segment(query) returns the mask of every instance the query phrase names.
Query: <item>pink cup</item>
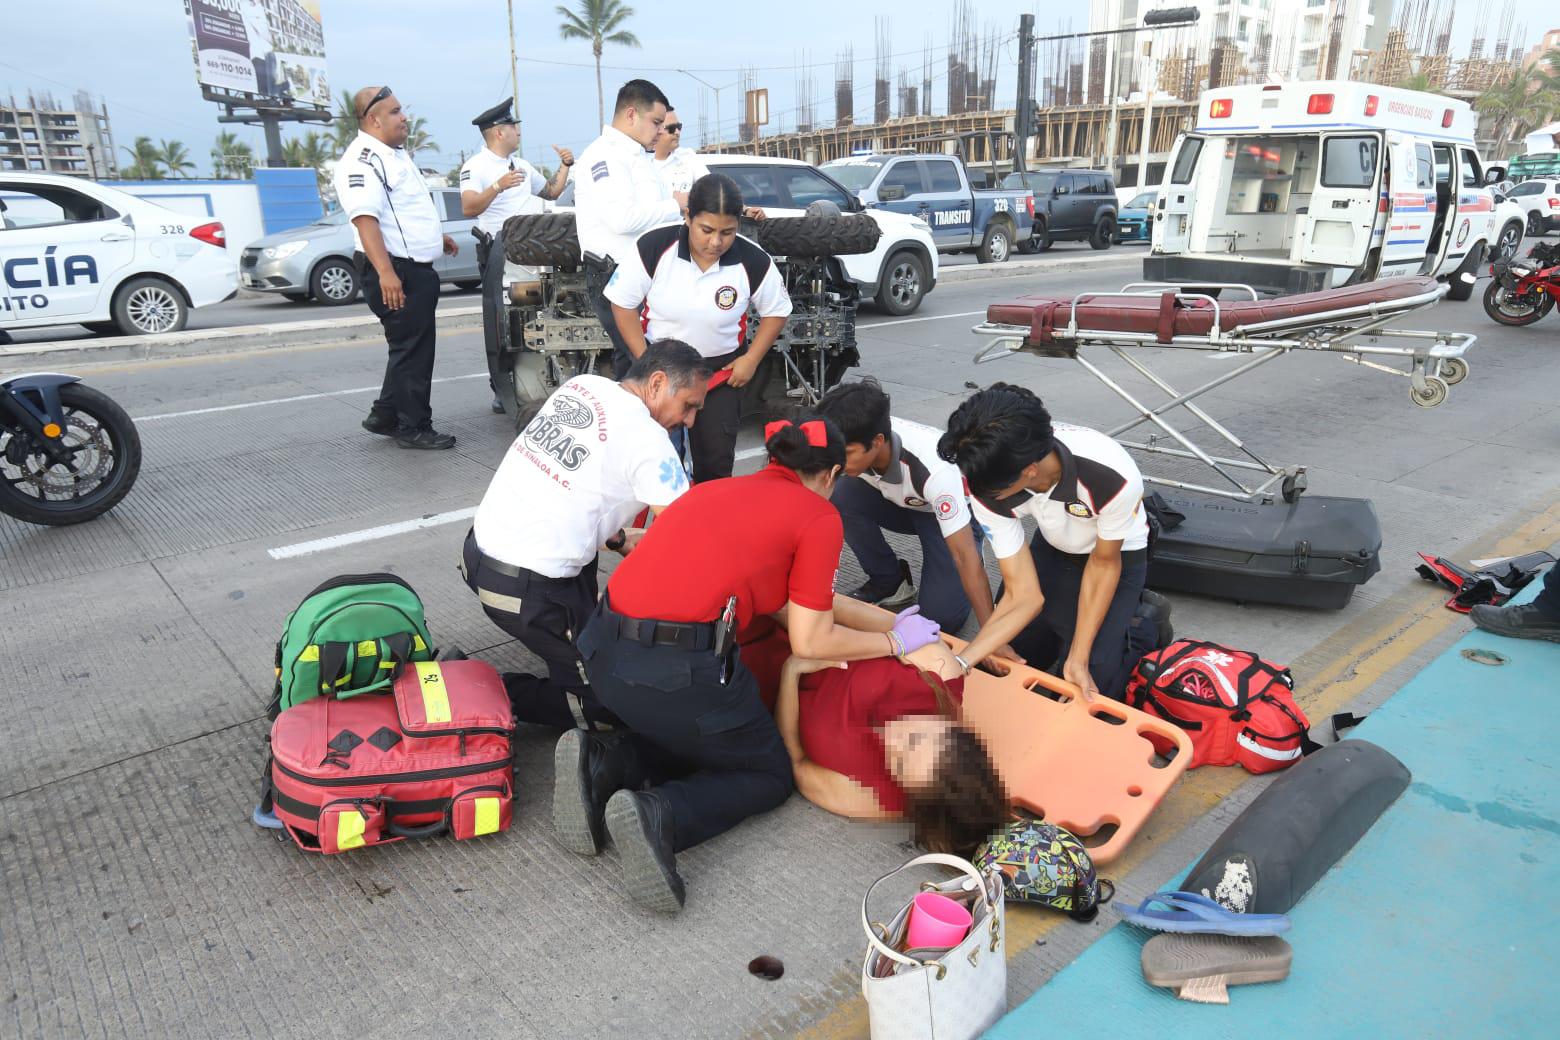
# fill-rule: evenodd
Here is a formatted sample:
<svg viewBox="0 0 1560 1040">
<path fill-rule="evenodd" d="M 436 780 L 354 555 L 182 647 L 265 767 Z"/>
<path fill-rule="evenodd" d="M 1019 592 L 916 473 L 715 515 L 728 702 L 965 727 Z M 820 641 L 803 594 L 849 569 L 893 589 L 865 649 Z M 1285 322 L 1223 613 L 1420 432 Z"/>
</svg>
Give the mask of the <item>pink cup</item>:
<svg viewBox="0 0 1560 1040">
<path fill-rule="evenodd" d="M 907 949 L 948 949 L 956 946 L 966 937 L 972 924 L 972 916 L 968 909 L 960 903 L 937 892 L 921 892 L 914 897 L 907 927 Z"/>
</svg>

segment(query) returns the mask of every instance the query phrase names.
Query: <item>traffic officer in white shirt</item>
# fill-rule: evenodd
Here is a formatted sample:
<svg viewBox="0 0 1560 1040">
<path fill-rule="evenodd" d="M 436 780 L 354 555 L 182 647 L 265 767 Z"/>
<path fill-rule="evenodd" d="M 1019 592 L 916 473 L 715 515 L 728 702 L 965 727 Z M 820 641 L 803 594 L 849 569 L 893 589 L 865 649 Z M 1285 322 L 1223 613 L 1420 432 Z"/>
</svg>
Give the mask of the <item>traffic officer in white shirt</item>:
<svg viewBox="0 0 1560 1040">
<path fill-rule="evenodd" d="M 426 183 L 411 157 L 403 149 L 409 130 L 408 118 L 389 86 L 362 88 L 353 99 L 360 130 L 336 165 L 332 181 L 339 201 L 354 228 L 355 260 L 366 301 L 384 327 L 389 353 L 382 390 L 362 426 L 371 433 L 395 437 L 402 448 L 446 449 L 455 445 L 455 436 L 436 432 L 432 427 L 430 396 L 435 354 L 435 316 L 441 281 L 433 266 L 441 251 L 456 256 L 459 246 L 443 231 Z"/>
<path fill-rule="evenodd" d="M 817 402 L 816 410 L 839 427 L 847 443 L 844 474 L 836 485 L 831 499 L 843 518 L 845 540 L 865 571 L 867 582 L 847 595 L 896 611 L 918 601 L 922 615 L 938 623 L 944 632 L 957 632 L 973 610 L 978 624 L 984 625 L 993 612 L 993 597 L 980 551 L 980 529 L 973 524 L 960 470 L 936 455 L 939 430 L 890 415 L 890 399 L 875 379 L 868 378 L 834 387 Z M 918 596 L 908 563 L 896 557 L 883 534 L 885 530 L 918 536 L 923 554 Z"/>
<path fill-rule="evenodd" d="M 621 257 L 605 293 L 630 356 L 639 357 L 648 342 L 670 337 L 690 343 L 709 361 L 714 373 L 705 407 L 688 434 L 695 483 L 727 477 L 733 473 L 742 392 L 784 328 L 793 304 L 775 262 L 760 245 L 736 233 L 744 205 L 736 184 L 724 175 L 707 175 L 695 183 L 687 201 L 687 222 L 658 228 L 639 236 L 633 249 Z M 761 318 L 750 344 L 747 339 L 749 305 Z"/>
<path fill-rule="evenodd" d="M 703 161 L 694 149 L 682 145 L 683 123 L 674 110 L 669 110 L 660 136 L 656 141 L 653 162 L 662 184 L 664 198 L 671 198 L 675 192 L 689 192 L 693 183 L 709 172 Z"/>
<path fill-rule="evenodd" d="M 669 103 L 662 91 L 647 80 L 637 79 L 626 82 L 617 94 L 613 121 L 581 154 L 573 172 L 577 234 L 583 258 L 587 290 L 594 312 L 614 345 L 614 372 L 620 379 L 632 359 L 603 293 L 615 266 L 630 254 L 640 233 L 679 220 L 687 200 L 687 192 L 675 192 L 664 198 L 651 154 L 665 122 Z"/>
<path fill-rule="evenodd" d="M 688 488 L 687 476 L 665 431 L 691 424 L 704 399 L 710 368 L 691 346 L 667 339 L 646 350 L 619 383 L 594 375 L 574 376 L 544 401 L 506 454 L 480 504 L 464 546 L 461 571 L 491 620 L 542 660 L 548 672 L 542 677 L 510 672 L 503 677 L 518 721 L 564 728 L 591 728 L 613 720 L 594 698 L 573 643 L 596 605 L 598 546 L 628 554 L 643 532 L 625 528 L 644 509 L 657 514 Z"/>
<path fill-rule="evenodd" d="M 1106 434 L 1053 422 L 1039 398 L 1026 388 L 999 382 L 971 396 L 952 414 L 937 449 L 943 459 L 956 463 L 972 491 L 975 522 L 985 525 L 1005 586 L 992 614 L 962 656 L 971 663 L 987 660 L 1008 642 L 1037 667 L 1049 670 L 1060 659 L 1062 677 L 1080 687 L 1087 699 L 1102 694 L 1120 700 L 1132 665 L 1167 634 L 1169 607 L 1157 595 L 1144 602 L 1149 530 L 1141 473 L 1126 451 Z M 1025 553 L 1023 517 L 1033 518 L 1038 530 Z"/>
<path fill-rule="evenodd" d="M 482 134 L 485 146 L 462 165 L 459 175 L 463 216 L 478 218 L 471 232 L 476 241 L 477 258 L 482 278 L 482 298 L 484 339 L 490 374 L 490 386 L 497 379 L 498 329 L 505 264 L 502 229 L 508 218 L 517 214 L 542 212 L 541 200 L 559 198 L 574 160 L 571 150 L 554 145 L 561 163 L 551 182 L 524 159 L 515 155 L 519 141 L 512 97 L 479 114 L 472 122 Z M 505 409 L 496 396 L 492 410 L 499 414 Z M 489 264 L 496 250 L 497 262 Z"/>
</svg>

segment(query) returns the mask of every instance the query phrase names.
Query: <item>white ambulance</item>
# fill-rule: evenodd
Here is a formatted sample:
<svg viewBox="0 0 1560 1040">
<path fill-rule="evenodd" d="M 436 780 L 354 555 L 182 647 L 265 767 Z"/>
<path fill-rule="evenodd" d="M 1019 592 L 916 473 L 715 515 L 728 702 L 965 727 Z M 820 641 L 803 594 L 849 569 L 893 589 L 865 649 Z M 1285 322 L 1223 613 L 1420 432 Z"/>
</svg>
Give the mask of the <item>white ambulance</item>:
<svg viewBox="0 0 1560 1040">
<path fill-rule="evenodd" d="M 1505 173 L 1500 167 L 1484 169 L 1474 146 L 1476 117 L 1467 103 L 1431 94 L 1341 80 L 1227 87 L 1206 92 L 1198 102 L 1196 129 L 1179 138 L 1154 211 L 1150 253 L 1144 260 L 1145 278 L 1184 284 L 1237 283 L 1280 294 L 1319 290 L 1380 278 L 1425 274 L 1449 279 L 1453 299 L 1467 299 L 1473 283 L 1456 275 L 1474 272 L 1500 237 L 1490 183 Z"/>
</svg>

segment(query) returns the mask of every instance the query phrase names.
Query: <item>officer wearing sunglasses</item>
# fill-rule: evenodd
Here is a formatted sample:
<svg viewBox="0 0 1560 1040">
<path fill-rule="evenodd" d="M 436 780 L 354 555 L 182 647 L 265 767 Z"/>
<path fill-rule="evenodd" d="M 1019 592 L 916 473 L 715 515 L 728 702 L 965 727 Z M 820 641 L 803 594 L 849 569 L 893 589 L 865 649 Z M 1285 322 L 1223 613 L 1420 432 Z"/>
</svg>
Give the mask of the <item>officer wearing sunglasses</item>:
<svg viewBox="0 0 1560 1040">
<path fill-rule="evenodd" d="M 340 205 L 352 223 L 356 250 L 354 257 L 366 301 L 384 328 L 389 353 L 382 390 L 362 425 L 371 433 L 395 438 L 403 449 L 449 449 L 456 437 L 433 430 L 430 397 L 435 354 L 435 316 L 441 280 L 433 265 L 441 253 L 456 256 L 459 247 L 443 230 L 427 185 L 411 156 L 403 149 L 409 135 L 409 119 L 389 86 L 362 88 L 353 99 L 360 129 L 337 164 L 332 179 Z"/>
<path fill-rule="evenodd" d="M 677 192 L 688 193 L 693 183 L 710 172 L 693 148 L 682 146 L 684 125 L 674 110 L 669 110 L 660 136 L 656 139 L 654 149 L 654 165 L 661 182 L 664 197 L 671 198 Z"/>
</svg>

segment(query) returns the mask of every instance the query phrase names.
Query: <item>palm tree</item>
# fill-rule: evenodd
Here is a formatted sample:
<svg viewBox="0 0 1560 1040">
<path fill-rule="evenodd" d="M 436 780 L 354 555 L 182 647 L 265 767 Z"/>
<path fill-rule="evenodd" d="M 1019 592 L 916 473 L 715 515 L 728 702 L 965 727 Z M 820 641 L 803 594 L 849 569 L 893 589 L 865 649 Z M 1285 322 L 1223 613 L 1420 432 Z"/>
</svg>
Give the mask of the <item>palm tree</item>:
<svg viewBox="0 0 1560 1040">
<path fill-rule="evenodd" d="M 162 140 L 158 148 L 159 160 L 170 174 L 181 178 L 188 178 L 187 171 L 194 170 L 195 166 L 186 147 L 179 140 Z"/>
<path fill-rule="evenodd" d="M 343 89 L 337 99 L 335 118 L 328 133 L 336 152 L 344 151 L 359 131 L 359 122 L 355 108 L 352 92 Z"/>
<path fill-rule="evenodd" d="M 300 138 L 296 137 L 284 141 L 283 156 L 288 167 L 313 168 L 322 188 L 328 183 L 321 167 L 335 156 L 329 137 L 312 130 Z"/>
<path fill-rule="evenodd" d="M 1542 124 L 1555 110 L 1560 88 L 1549 86 L 1520 72 L 1485 91 L 1474 103 L 1474 107 L 1480 114 L 1494 119 L 1493 137 L 1497 151 L 1513 139 Z"/>
<path fill-rule="evenodd" d="M 249 144 L 238 139 L 236 134 L 230 131 L 223 131 L 216 137 L 211 150 L 211 155 L 214 175 L 219 178 L 245 179 L 252 176 L 253 163 L 253 151 Z"/>
<path fill-rule="evenodd" d="M 406 113 L 408 120 L 408 137 L 404 146 L 409 155 L 424 150 L 438 152 L 438 147 L 427 128 L 427 122 L 424 117 L 413 116 L 408 109 Z"/>
<path fill-rule="evenodd" d="M 598 99 L 598 121 L 604 124 L 604 99 L 601 77 L 601 61 L 604 45 L 608 43 L 640 48 L 640 41 L 630 32 L 620 27 L 636 12 L 620 0 L 578 0 L 578 11 L 572 11 L 560 4 L 554 9 L 564 20 L 559 29 L 561 38 L 590 41 L 595 62 Z"/>
<path fill-rule="evenodd" d="M 161 163 L 161 156 L 157 147 L 149 137 L 142 136 L 136 138 L 132 147 L 123 148 L 130 157 L 131 162 L 121 168 L 120 175 L 123 179 L 138 180 L 160 180 L 165 178 Z"/>
</svg>

